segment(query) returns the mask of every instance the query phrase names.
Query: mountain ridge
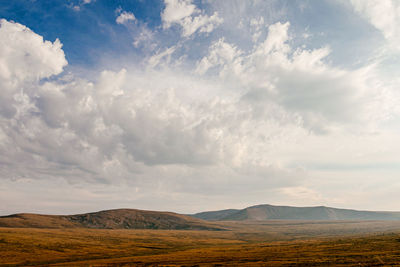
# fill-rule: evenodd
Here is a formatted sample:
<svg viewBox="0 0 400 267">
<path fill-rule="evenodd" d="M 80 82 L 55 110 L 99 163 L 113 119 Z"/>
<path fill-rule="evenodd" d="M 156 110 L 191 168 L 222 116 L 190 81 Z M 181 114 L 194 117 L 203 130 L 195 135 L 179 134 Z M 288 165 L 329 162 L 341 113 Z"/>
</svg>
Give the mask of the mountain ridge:
<svg viewBox="0 0 400 267">
<path fill-rule="evenodd" d="M 105 210 L 94 212 L 70 215 L 51 215 L 28 213 L 21 213 L 4 216 L 0 216 L 0 227 L 37 228 L 81 228 L 104 229 L 155 229 L 178 230 L 228 230 L 223 226 L 214 223 L 220 221 L 254 221 L 277 220 L 337 220 L 348 221 L 352 220 L 356 221 L 377 220 L 400 220 L 400 212 L 376 211 L 365 211 L 350 209 L 344 209 L 322 206 L 304 207 L 282 206 L 277 206 L 266 204 L 260 204 L 241 209 L 229 209 L 214 211 L 207 211 L 189 215 L 185 215 L 172 212 L 160 211 L 154 211 L 134 209 L 119 209 Z"/>
<path fill-rule="evenodd" d="M 225 230 L 224 228 L 211 224 L 213 223 L 196 218 L 171 212 L 165 212 L 131 209 L 113 209 L 95 212 L 70 215 L 48 215 L 29 213 L 21 213 L 4 216 L 0 216 L 0 227 L 41 228 L 82 228 L 105 229 L 155 229 L 178 230 Z"/>
<path fill-rule="evenodd" d="M 197 213 L 190 215 L 196 218 L 211 221 L 241 221 L 252 220 L 256 221 L 269 220 L 400 220 L 400 212 L 376 211 L 364 211 L 360 210 L 335 208 L 324 206 L 301 207 L 287 206 L 276 206 L 268 204 L 260 204 L 237 210 L 233 209 L 229 209 Z"/>
</svg>

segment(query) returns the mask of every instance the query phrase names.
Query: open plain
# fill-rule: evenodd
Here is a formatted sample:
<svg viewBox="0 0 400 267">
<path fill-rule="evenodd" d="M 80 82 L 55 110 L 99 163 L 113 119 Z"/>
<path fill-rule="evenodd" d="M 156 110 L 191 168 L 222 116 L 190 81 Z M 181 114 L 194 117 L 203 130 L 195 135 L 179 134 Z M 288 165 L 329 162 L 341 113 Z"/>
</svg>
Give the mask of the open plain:
<svg viewBox="0 0 400 267">
<path fill-rule="evenodd" d="M 326 265 L 371 266 L 396 265 L 400 264 L 400 221 L 274 221 L 258 222 L 219 222 L 215 224 L 228 230 L 222 231 L 194 230 L 159 230 L 137 229 L 95 229 L 73 228 L 64 229 L 36 228 L 0 228 L 0 266 L 7 266 L 266 266 L 295 265 L 311 266 Z"/>
</svg>

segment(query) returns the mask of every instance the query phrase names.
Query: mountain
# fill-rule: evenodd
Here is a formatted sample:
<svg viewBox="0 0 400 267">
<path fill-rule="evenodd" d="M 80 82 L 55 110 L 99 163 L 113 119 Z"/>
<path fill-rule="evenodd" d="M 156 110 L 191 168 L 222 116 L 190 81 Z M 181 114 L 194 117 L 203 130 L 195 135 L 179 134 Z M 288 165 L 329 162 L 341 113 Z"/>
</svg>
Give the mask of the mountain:
<svg viewBox="0 0 400 267">
<path fill-rule="evenodd" d="M 400 220 L 400 212 L 389 212 L 367 211 L 362 211 L 347 209 L 340 209 L 323 206 L 311 207 L 274 206 L 265 204 L 266 205 L 258 205 L 239 210 L 230 209 L 217 211 L 203 212 L 192 215 L 193 217 L 205 220 L 214 221 L 233 221 L 254 220 L 258 221 L 265 220 Z"/>
<path fill-rule="evenodd" d="M 198 230 L 224 230 L 223 228 L 206 221 L 191 217 L 170 212 L 149 211 L 132 209 L 115 209 L 83 214 L 71 215 L 44 215 L 25 213 L 0 217 L 0 227 L 20 227 L 24 228 L 28 227 L 39 228 L 86 228 L 109 229 L 153 229 Z"/>
<path fill-rule="evenodd" d="M 163 212 L 132 209 L 119 209 L 72 215 L 45 215 L 26 213 L 17 214 L 5 216 L 0 216 L 0 227 L 41 228 L 84 228 L 107 229 L 152 229 L 197 230 L 225 230 L 227 229 L 209 221 L 242 221 L 251 220 L 255 221 L 270 220 L 355 220 L 359 221 L 364 220 L 400 220 L 400 212 L 392 212 L 360 211 L 356 210 L 332 208 L 323 206 L 311 207 L 297 207 L 265 205 L 258 205 L 242 209 L 230 209 L 217 211 L 203 212 L 188 216 L 170 212 Z"/>
<path fill-rule="evenodd" d="M 228 217 L 231 215 L 238 213 L 240 210 L 236 209 L 225 209 L 227 210 L 212 211 L 197 213 L 190 216 L 204 220 L 209 220 L 213 221 L 218 220 L 224 220 L 224 218 Z"/>
</svg>

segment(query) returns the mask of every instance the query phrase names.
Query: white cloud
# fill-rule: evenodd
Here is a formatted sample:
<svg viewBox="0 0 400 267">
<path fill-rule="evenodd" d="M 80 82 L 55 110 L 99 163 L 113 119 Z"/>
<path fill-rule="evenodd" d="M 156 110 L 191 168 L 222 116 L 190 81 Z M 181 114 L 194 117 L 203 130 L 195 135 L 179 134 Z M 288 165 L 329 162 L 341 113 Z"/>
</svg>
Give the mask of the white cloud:
<svg viewBox="0 0 400 267">
<path fill-rule="evenodd" d="M 168 70 L 143 72 L 123 69 L 119 72 L 103 71 L 94 83 L 71 76 L 48 81 L 40 80 L 60 72 L 66 63 L 60 45 L 44 42 L 37 35 L 17 24 L 6 22 L 4 28 L 11 27 L 2 40 L 7 48 L 17 37 L 32 42 L 31 38 L 39 38 L 38 48 L 42 54 L 51 53 L 54 58 L 60 57 L 57 65 L 52 61 L 47 62 L 45 56 L 34 58 L 31 64 L 37 67 L 17 76 L 19 82 L 25 86 L 24 91 L 11 105 L 19 112 L 12 116 L 3 116 L 0 121 L 1 136 L 0 161 L 3 167 L 0 172 L 1 178 L 24 179 L 48 179 L 63 178 L 70 183 L 130 183 L 144 190 L 153 190 L 157 183 L 164 192 L 179 191 L 194 192 L 200 188 L 209 188 L 209 179 L 203 177 L 213 177 L 214 190 L 232 184 L 231 192 L 245 188 L 250 192 L 259 186 L 278 187 L 280 183 L 290 185 L 297 180 L 290 179 L 294 174 L 277 163 L 272 157 L 273 146 L 286 131 L 294 134 L 286 134 L 286 142 L 306 133 L 293 122 L 284 127 L 272 117 L 261 120 L 252 117 L 254 112 L 252 106 L 241 102 L 239 96 L 223 99 L 216 97 L 222 85 L 215 81 L 190 77 L 181 73 Z M 19 69 L 15 64 L 25 65 L 32 58 L 23 56 L 19 61 L 3 61 L 8 70 L 14 64 L 10 75 L 2 75 L 1 82 L 10 80 Z M 31 46 L 19 46 L 18 53 L 24 54 L 32 50 Z M 1 100 L 14 98 L 14 92 L 4 91 Z M 173 49 L 154 60 L 154 65 L 165 56 L 171 54 Z M 243 185 L 244 177 L 254 183 Z M 227 59 L 233 57 L 227 53 Z"/>
<path fill-rule="evenodd" d="M 168 48 L 153 55 L 148 59 L 148 66 L 151 68 L 153 68 L 159 65 L 163 62 L 164 63 L 169 64 L 171 60 L 171 55 L 175 52 L 176 48 L 176 46 L 171 46 L 173 47 Z"/>
<path fill-rule="evenodd" d="M 61 73 L 64 67 L 67 63 L 60 41 L 57 39 L 53 42 L 43 40 L 43 38 L 21 24 L 9 22 L 3 19 L 0 22 L 0 114 L 7 117 L 12 117 L 17 111 L 16 102 L 23 102 L 25 94 L 31 90 L 30 86 L 25 83 L 36 82 L 43 78 L 46 78 Z"/>
<path fill-rule="evenodd" d="M 261 35 L 263 30 L 263 27 L 265 27 L 264 18 L 262 17 L 257 18 L 259 19 L 253 18 L 250 20 L 250 24 L 253 29 L 253 34 L 252 36 L 253 42 L 257 42 Z"/>
<path fill-rule="evenodd" d="M 69 188 L 80 199 L 112 199 L 113 207 L 126 206 L 160 208 L 160 203 L 171 209 L 167 203 L 173 203 L 187 210 L 198 204 L 194 199 L 210 203 L 226 203 L 227 207 L 241 196 L 240 202 L 250 204 L 273 201 L 294 204 L 299 200 L 308 205 L 335 200 L 334 192 L 343 196 L 354 190 L 367 173 L 369 184 L 376 185 L 371 175 L 381 176 L 380 171 L 334 172 L 330 170 L 356 166 L 367 166 L 379 160 L 380 165 L 395 159 L 399 149 L 397 137 L 398 95 L 398 80 L 382 78 L 375 64 L 353 69 L 334 67 L 330 61 L 332 50 L 327 44 L 311 48 L 299 44 L 289 22 L 279 22 L 268 25 L 268 17 L 255 16 L 243 23 L 243 31 L 248 31 L 249 47 L 229 36 L 210 36 L 204 40 L 185 38 L 197 32 L 210 32 L 217 23 L 208 15 L 188 1 L 169 1 L 163 13 L 163 27 L 168 28 L 175 24 L 181 27 L 183 38 L 172 44 L 159 37 L 159 28 L 150 33 L 144 26 L 134 42 L 136 46 L 158 44 L 143 56 L 143 61 L 124 68 L 102 71 L 86 79 L 71 74 L 47 79 L 53 75 L 60 74 L 67 63 L 60 41 L 48 42 L 22 25 L 2 20 L 0 31 L 0 175 L 0 197 L 11 199 L 8 188 L 12 188 L 17 196 L 30 195 L 44 205 L 53 205 L 37 193 L 28 191 L 31 184 L 37 191 L 45 184 L 58 193 L 57 188 Z M 325 188 L 324 176 L 334 185 L 332 191 Z M 395 179 L 397 172 L 390 172 L 385 180 Z M 77 203 L 65 196 L 64 203 Z M 205 46 L 207 55 L 200 56 Z M 87 208 L 99 207 L 92 203 Z M 141 27 L 140 22 L 131 27 Z"/>
<path fill-rule="evenodd" d="M 129 22 L 130 21 L 136 21 L 136 18 L 132 12 L 122 11 L 121 13 L 121 10 L 117 18 L 116 19 L 117 24 L 124 24 Z"/>
<path fill-rule="evenodd" d="M 94 2 L 96 0 L 84 0 L 82 1 L 76 5 L 72 4 L 74 3 L 69 3 L 68 6 L 70 8 L 77 12 L 81 11 L 81 8 L 85 5 L 87 5 Z"/>
<path fill-rule="evenodd" d="M 59 44 L 40 41 L 38 45 L 42 55 L 52 51 L 55 62 L 45 60 L 43 55 L 30 64 L 38 67 L 21 72 L 17 66 L 9 71 L 10 75 L 2 75 L 2 83 L 9 81 L 15 72 L 21 85 L 29 81 L 22 96 L 15 97 L 15 91 L 4 91 L 2 100 L 13 99 L 10 109 L 18 110 L 18 119 L 10 121 L 11 116 L 5 116 L 4 126 L 13 123 L 15 127 L 3 127 L 4 135 L 15 139 L 3 140 L 2 144 L 12 144 L 16 148 L 4 147 L 17 157 L 23 157 L 28 166 L 52 166 L 70 171 L 66 166 L 74 166 L 75 170 L 89 179 L 108 179 L 107 174 L 112 170 L 125 180 L 132 168 L 136 171 L 149 171 L 149 166 L 180 165 L 184 166 L 223 165 L 227 168 L 246 169 L 247 165 L 259 166 L 259 174 L 265 168 L 273 168 L 281 164 L 274 157 L 274 152 L 309 135 L 307 128 L 316 129 L 345 124 L 349 121 L 360 120 L 364 122 L 371 119 L 366 114 L 380 118 L 376 113 L 382 105 L 369 102 L 374 89 L 366 86 L 366 76 L 369 70 L 347 71 L 329 67 L 323 60 L 330 53 L 328 48 L 309 50 L 292 50 L 288 43 L 288 23 L 278 23 L 270 26 L 267 38 L 247 53 L 221 39 L 210 46 L 209 55 L 198 62 L 197 72 L 201 74 L 214 69 L 221 78 L 221 82 L 200 82 L 199 77 L 188 78 L 183 74 L 168 70 L 169 61 L 177 47 L 171 47 L 155 55 L 148 60 L 149 69 L 161 64 L 166 68 L 161 71 L 150 71 L 146 74 L 134 70 L 104 71 L 94 83 L 72 77 L 62 81 L 37 82 L 42 78 L 59 73 L 66 62 Z M 11 29 L 29 40 L 35 34 L 28 30 L 20 32 L 21 26 L 7 22 Z M 243 88 L 227 98 L 219 98 L 234 83 Z M 22 55 L 31 50 L 31 46 L 20 46 L 18 52 Z M 7 71 L 18 62 L 14 60 L 4 62 Z M 8 33 L 2 41 L 7 44 L 14 41 Z M 19 64 L 23 67 L 31 57 L 22 57 Z M 11 165 L 10 174 L 15 165 L 5 159 Z M 22 169 L 17 172 L 21 175 L 26 171 Z M 194 92 L 204 92 L 201 96 Z M 219 93 L 215 88 L 222 88 Z"/>
<path fill-rule="evenodd" d="M 0 45 L 1 43 L 0 54 L 1 78 L 13 82 L 25 80 L 37 80 L 61 73 L 67 62 L 60 42 L 57 38 L 53 43 L 49 41 L 44 41 L 42 37 L 34 33 L 29 29 L 21 24 L 9 22 L 3 19 L 0 22 Z"/>
<path fill-rule="evenodd" d="M 191 0 L 165 0 L 165 8 L 161 14 L 161 16 L 163 23 L 163 28 L 166 29 L 170 27 L 174 24 L 177 24 L 181 26 L 183 31 L 182 34 L 185 37 L 189 37 L 197 31 L 204 33 L 209 33 L 213 31 L 215 27 L 222 23 L 224 21 L 219 17 L 217 12 L 210 16 L 205 14 L 194 6 Z"/>
<path fill-rule="evenodd" d="M 383 35 L 391 44 L 395 49 L 400 49 L 400 2 L 395 0 L 366 1 L 360 0 L 351 0 L 351 3 L 355 11 L 359 13 L 363 16 L 376 28 L 381 31 Z"/>
<path fill-rule="evenodd" d="M 364 127 L 370 123 L 374 124 L 387 116 L 387 112 L 382 110 L 389 104 L 386 91 L 377 83 L 374 65 L 351 71 L 331 67 L 325 60 L 330 54 L 330 49 L 327 47 L 311 50 L 304 48 L 293 49 L 289 44 L 290 38 L 288 32 L 290 23 L 278 23 L 269 26 L 268 34 L 265 40 L 255 45 L 251 51 L 246 52 L 238 50 L 234 45 L 227 43 L 222 39 L 210 46 L 209 54 L 201 59 L 197 64 L 197 73 L 201 74 L 212 68 L 227 82 L 232 82 L 249 89 L 242 99 L 256 105 L 264 106 L 266 102 L 277 104 L 287 111 L 299 115 L 306 127 L 318 132 L 325 132 L 344 125 L 358 125 Z M 390 104 L 392 112 L 395 105 Z"/>
<path fill-rule="evenodd" d="M 201 61 L 197 63 L 196 72 L 199 74 L 204 74 L 209 69 L 216 66 L 222 66 L 222 69 L 226 68 L 226 64 L 236 65 L 240 65 L 240 62 L 235 62 L 239 57 L 242 52 L 235 46 L 225 42 L 223 37 L 210 46 L 209 50 L 209 54 L 201 59 Z M 238 72 L 238 70 L 234 70 L 234 74 Z"/>
<path fill-rule="evenodd" d="M 186 17 L 178 23 L 183 27 L 183 36 L 187 37 L 193 34 L 197 31 L 201 32 L 202 33 L 208 33 L 212 32 L 217 25 L 221 23 L 222 23 L 222 19 L 219 18 L 217 13 L 215 13 L 211 16 L 203 15 L 201 14 L 197 16 L 191 17 Z"/>
<path fill-rule="evenodd" d="M 181 20 L 192 15 L 195 11 L 196 10 L 196 6 L 191 3 L 191 0 L 168 0 L 164 2 L 165 4 L 165 8 L 161 15 L 163 22 L 164 22 L 163 27 L 167 28 L 171 26 L 171 24 Z"/>
</svg>

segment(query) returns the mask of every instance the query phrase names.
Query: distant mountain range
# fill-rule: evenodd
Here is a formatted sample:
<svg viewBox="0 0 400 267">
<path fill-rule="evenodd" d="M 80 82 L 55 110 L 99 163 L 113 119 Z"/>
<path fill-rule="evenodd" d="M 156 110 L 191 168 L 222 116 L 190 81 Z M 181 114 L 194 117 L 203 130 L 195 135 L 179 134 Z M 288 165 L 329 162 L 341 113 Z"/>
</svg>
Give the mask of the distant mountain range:
<svg viewBox="0 0 400 267">
<path fill-rule="evenodd" d="M 340 209 L 322 206 L 310 207 L 272 206 L 274 205 L 259 205 L 253 206 L 243 209 L 228 209 L 224 210 L 203 212 L 191 215 L 193 217 L 210 221 L 235 221 L 254 220 L 258 221 L 267 220 L 400 220 L 400 212 L 389 212 L 367 211 L 363 211 L 347 209 Z"/>
<path fill-rule="evenodd" d="M 0 217 L 0 227 L 21 227 L 25 228 L 29 227 L 36 228 L 85 228 L 108 229 L 164 229 L 187 230 L 225 230 L 221 227 L 216 226 L 209 222 L 188 216 L 183 215 L 170 212 L 149 211 L 132 209 L 115 209 L 83 214 L 71 215 L 44 215 L 24 213 Z"/>
<path fill-rule="evenodd" d="M 47 228 L 84 228 L 107 229 L 160 229 L 183 230 L 228 230 L 223 225 L 211 221 L 253 221 L 276 220 L 353 220 L 357 221 L 370 220 L 400 220 L 400 212 L 392 212 L 360 211 L 356 210 L 332 208 L 323 206 L 311 207 L 299 207 L 264 205 L 259 205 L 241 209 L 228 209 L 224 210 L 203 212 L 191 215 L 184 215 L 171 212 L 148 211 L 133 209 L 122 209 L 108 210 L 90 213 L 71 215 L 44 215 L 28 213 L 15 214 L 6 216 L 0 216 L 0 227 Z"/>
</svg>

